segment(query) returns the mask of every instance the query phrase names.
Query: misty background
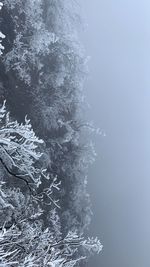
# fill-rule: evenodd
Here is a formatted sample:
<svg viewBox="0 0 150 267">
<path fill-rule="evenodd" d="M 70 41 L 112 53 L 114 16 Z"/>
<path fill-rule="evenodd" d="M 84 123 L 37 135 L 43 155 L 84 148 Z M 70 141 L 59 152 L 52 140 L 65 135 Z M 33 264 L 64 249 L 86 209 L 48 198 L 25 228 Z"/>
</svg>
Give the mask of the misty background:
<svg viewBox="0 0 150 267">
<path fill-rule="evenodd" d="M 90 228 L 91 235 L 98 235 L 104 246 L 102 253 L 99 256 L 91 258 L 87 267 L 150 267 L 150 261 L 150 163 L 150 58 L 150 2 L 147 0 L 128 0 L 124 1 L 116 0 L 96 0 L 92 1 L 88 0 L 83 3 L 83 8 L 88 26 L 86 30 L 82 35 L 82 41 L 86 50 L 86 54 L 92 56 L 89 62 L 90 76 L 85 85 L 85 93 L 88 101 L 91 107 L 87 112 L 88 118 L 93 121 L 95 125 L 105 131 L 106 136 L 96 136 L 94 140 L 97 154 L 97 159 L 89 171 L 89 176 L 88 189 L 90 193 L 93 207 L 93 216 Z"/>
</svg>

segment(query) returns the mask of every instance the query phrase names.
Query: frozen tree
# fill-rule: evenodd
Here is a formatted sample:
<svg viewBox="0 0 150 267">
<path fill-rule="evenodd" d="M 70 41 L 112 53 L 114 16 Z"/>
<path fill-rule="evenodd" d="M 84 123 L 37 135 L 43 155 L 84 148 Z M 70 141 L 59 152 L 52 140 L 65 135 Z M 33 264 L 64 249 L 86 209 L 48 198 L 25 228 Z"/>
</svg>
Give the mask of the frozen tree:
<svg viewBox="0 0 150 267">
<path fill-rule="evenodd" d="M 52 197 L 53 190 L 61 190 L 61 185 L 57 182 L 56 178 L 52 180 L 49 174 L 46 174 L 46 170 L 42 170 L 36 164 L 40 159 L 42 155 L 38 146 L 44 143 L 35 134 L 31 126 L 30 121 L 26 118 L 24 124 L 20 124 L 16 121 L 11 120 L 9 115 L 6 111 L 5 102 L 0 109 L 0 151 L 1 173 L 2 177 L 0 183 L 0 213 L 1 217 L 0 228 L 0 266 L 9 267 L 43 267 L 49 266 L 66 267 L 77 266 L 78 262 L 86 258 L 86 251 L 82 257 L 78 252 L 80 248 L 87 251 L 99 253 L 102 248 L 101 243 L 96 239 L 90 239 L 86 240 L 75 232 L 70 231 L 64 238 L 62 234 L 60 222 L 57 210 L 59 207 L 56 201 Z M 45 208 L 47 204 L 51 206 L 51 208 L 46 216 L 49 217 L 49 225 L 45 228 L 42 216 L 46 213 Z M 39 187 L 43 179 L 51 180 L 49 187 L 44 189 Z M 26 187 L 22 187 L 19 183 L 15 184 L 10 180 L 14 177 L 22 181 Z M 49 203 L 45 202 L 45 197 L 49 199 Z"/>
<path fill-rule="evenodd" d="M 59 240 L 68 236 L 68 232 L 77 233 L 80 238 L 90 221 L 91 213 L 90 197 L 87 191 L 87 176 L 88 166 L 92 163 L 95 156 L 94 150 L 87 136 L 89 132 L 89 124 L 85 122 L 82 113 L 87 106 L 84 100 L 82 89 L 87 69 L 86 64 L 87 60 L 77 34 L 81 21 L 78 9 L 77 1 L 71 0 L 3 0 L 4 5 L 1 15 L 0 28 L 7 37 L 5 41 L 5 52 L 0 61 L 0 97 L 7 100 L 8 107 L 14 119 L 12 122 L 3 105 L 4 114 L 2 125 L 4 135 L 1 152 L 1 166 L 4 176 L 8 175 L 9 179 L 1 184 L 1 205 L 5 211 L 2 216 L 9 218 L 6 229 L 14 221 L 20 221 L 19 213 L 14 218 L 13 205 L 21 212 L 26 215 L 25 220 L 31 215 L 30 211 L 35 209 L 33 217 L 39 216 L 38 221 L 43 220 L 42 225 L 51 228 L 52 235 Z M 53 266 L 67 266 L 73 266 L 74 262 L 82 256 L 83 242 L 72 258 L 72 264 L 59 257 L 54 259 Z M 13 185 L 15 187 L 6 193 L 6 189 Z M 57 249 L 62 250 L 64 245 L 60 245 Z M 32 208 L 25 210 L 29 203 Z M 16 191 L 19 186 L 20 192 Z M 8 143 L 4 142 L 6 137 Z M 18 196 L 16 201 L 14 196 Z"/>
</svg>

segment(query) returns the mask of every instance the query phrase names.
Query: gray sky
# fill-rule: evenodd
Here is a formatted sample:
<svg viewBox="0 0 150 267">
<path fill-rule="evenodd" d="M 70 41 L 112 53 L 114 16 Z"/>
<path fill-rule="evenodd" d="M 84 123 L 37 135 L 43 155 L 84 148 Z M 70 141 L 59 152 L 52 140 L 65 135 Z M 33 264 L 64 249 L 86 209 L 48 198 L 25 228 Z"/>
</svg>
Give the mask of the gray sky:
<svg viewBox="0 0 150 267">
<path fill-rule="evenodd" d="M 92 56 L 89 64 L 90 72 L 90 76 L 85 85 L 85 90 L 87 98 L 92 108 L 88 111 L 89 118 L 94 121 L 95 125 L 99 126 L 106 131 L 106 137 L 96 137 L 94 141 L 98 155 L 97 160 L 90 169 L 89 174 L 89 189 L 93 206 L 94 215 L 90 229 L 91 234 L 100 237 L 104 247 L 103 251 L 98 257 L 94 257 L 89 263 L 88 267 L 150 267 L 150 2 L 147 0 L 127 0 L 123 1 L 119 0 L 86 0 L 83 4 L 88 24 L 87 30 L 83 35 L 83 41 L 87 55 Z"/>
</svg>

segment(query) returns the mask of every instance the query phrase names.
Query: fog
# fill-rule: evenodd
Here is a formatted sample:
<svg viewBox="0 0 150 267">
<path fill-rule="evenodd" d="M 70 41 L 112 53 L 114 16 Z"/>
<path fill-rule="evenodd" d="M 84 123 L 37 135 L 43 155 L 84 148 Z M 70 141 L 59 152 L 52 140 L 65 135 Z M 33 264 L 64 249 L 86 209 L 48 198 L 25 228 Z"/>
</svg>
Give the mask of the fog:
<svg viewBox="0 0 150 267">
<path fill-rule="evenodd" d="M 93 121 L 95 125 L 106 131 L 106 136 L 98 136 L 94 138 L 95 145 L 98 156 L 95 162 L 89 171 L 89 178 L 88 189 L 91 194 L 94 215 L 93 216 L 90 231 L 92 235 L 98 235 L 104 246 L 103 251 L 98 257 L 94 257 L 88 262 L 88 267 L 150 267 L 150 261 L 150 163 L 150 58 L 150 4 L 148 0 L 128 0 L 124 1 L 116 0 L 107 0 L 103 1 L 99 0 L 88 0 L 83 3 L 84 12 L 88 26 L 82 37 L 84 46 L 87 54 L 91 56 L 89 63 L 90 76 L 85 85 L 85 90 L 86 96 L 91 108 L 87 112 L 89 118 Z"/>
</svg>

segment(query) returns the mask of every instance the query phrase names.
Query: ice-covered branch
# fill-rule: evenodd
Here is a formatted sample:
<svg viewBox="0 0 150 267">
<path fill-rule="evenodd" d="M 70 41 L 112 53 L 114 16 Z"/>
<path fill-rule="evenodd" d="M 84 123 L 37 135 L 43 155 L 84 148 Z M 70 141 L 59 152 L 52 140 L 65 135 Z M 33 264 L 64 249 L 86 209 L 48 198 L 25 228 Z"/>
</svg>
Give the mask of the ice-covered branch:
<svg viewBox="0 0 150 267">
<path fill-rule="evenodd" d="M 44 142 L 37 137 L 36 137 L 29 120 L 25 117 L 25 124 L 20 124 L 16 121 L 10 120 L 9 113 L 6 112 L 5 101 L 3 105 L 0 109 L 0 160 L 3 165 L 8 172 L 12 175 L 23 180 L 27 183 L 32 183 L 38 187 L 41 182 L 41 169 L 36 168 L 34 165 L 40 158 L 42 154 L 38 151 L 38 145 Z"/>
<path fill-rule="evenodd" d="M 4 50 L 4 46 L 2 45 L 2 41 L 5 37 L 5 36 L 0 30 L 0 56 L 4 53 L 2 51 Z M 3 5 L 2 1 L 1 3 L 0 1 L 0 11 L 2 9 Z"/>
</svg>

